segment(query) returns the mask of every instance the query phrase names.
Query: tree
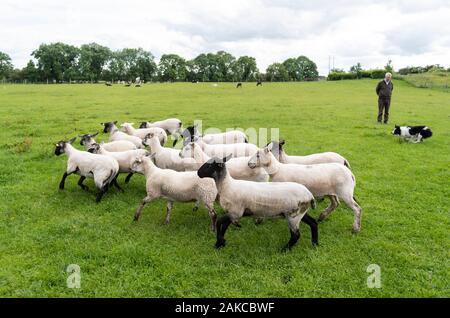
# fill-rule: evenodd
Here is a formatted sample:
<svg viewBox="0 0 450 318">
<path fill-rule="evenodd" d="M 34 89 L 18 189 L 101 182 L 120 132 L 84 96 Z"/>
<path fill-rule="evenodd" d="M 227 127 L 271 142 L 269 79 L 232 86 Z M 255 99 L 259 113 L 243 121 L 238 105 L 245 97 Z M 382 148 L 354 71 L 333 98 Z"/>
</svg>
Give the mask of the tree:
<svg viewBox="0 0 450 318">
<path fill-rule="evenodd" d="M 283 64 L 287 71 L 289 76 L 289 80 L 295 81 L 316 80 L 318 79 L 318 74 L 317 67 L 315 63 L 305 56 L 300 56 L 297 58 L 290 58 L 283 62 Z"/>
<path fill-rule="evenodd" d="M 186 61 L 181 57 L 175 54 L 164 54 L 161 58 L 159 63 L 158 70 L 159 77 L 161 81 L 185 81 L 187 72 L 186 65 Z"/>
<path fill-rule="evenodd" d="M 205 54 L 201 54 L 195 58 L 187 63 L 186 65 L 187 71 L 187 79 L 191 81 L 199 81 L 203 82 L 210 81 L 209 74 L 209 60 L 207 55 Z"/>
<path fill-rule="evenodd" d="M 82 45 L 80 49 L 80 53 L 79 64 L 78 62 L 80 76 L 85 80 L 89 80 L 92 82 L 97 82 L 100 78 L 104 67 L 110 58 L 111 52 L 109 48 L 94 43 Z"/>
<path fill-rule="evenodd" d="M 79 55 L 79 49 L 73 46 L 58 42 L 59 43 L 45 44 L 41 44 L 39 48 L 32 53 L 32 55 L 38 62 L 38 69 L 42 74 L 44 79 L 51 80 L 55 80 L 56 82 L 60 82 L 64 80 L 71 80 L 76 73 L 78 68 L 77 63 Z"/>
<path fill-rule="evenodd" d="M 220 72 L 220 80 L 223 81 L 233 81 L 233 65 L 236 61 L 236 58 L 231 54 L 224 51 L 218 51 L 216 55 L 217 59 L 219 74 Z"/>
<path fill-rule="evenodd" d="M 269 81 L 288 81 L 289 79 L 289 75 L 285 66 L 281 63 L 272 63 L 274 64 L 269 65 L 267 69 L 266 70 L 266 80 Z"/>
<path fill-rule="evenodd" d="M 356 74 L 357 78 L 361 78 L 361 75 L 363 70 L 361 65 L 359 62 L 355 65 L 353 67 L 352 65 L 350 69 L 350 73 L 352 73 Z"/>
<path fill-rule="evenodd" d="M 392 65 L 392 60 L 389 60 L 386 66 L 385 67 L 386 72 L 393 73 L 394 71 L 394 69 Z"/>
<path fill-rule="evenodd" d="M 256 80 L 259 74 L 259 71 L 257 67 L 255 58 L 253 57 L 246 56 L 242 56 L 232 65 L 234 76 L 234 80 L 239 81 L 252 81 Z"/>
<path fill-rule="evenodd" d="M 23 79 L 29 82 L 34 83 L 39 81 L 40 80 L 39 75 L 38 69 L 37 69 L 33 60 L 30 60 L 27 64 L 22 70 L 22 75 Z"/>
<path fill-rule="evenodd" d="M 13 70 L 13 64 L 12 64 L 10 56 L 8 54 L 1 52 L 0 53 L 0 79 L 4 79 L 9 78 L 10 75 Z"/>
<path fill-rule="evenodd" d="M 154 61 L 154 57 L 151 52 L 146 51 L 141 48 L 136 49 L 126 48 L 115 52 L 110 55 L 111 56 L 107 70 L 105 70 L 103 77 L 112 80 L 126 80 L 131 81 L 138 77 L 147 82 L 153 80 L 157 71 L 157 67 Z"/>
</svg>

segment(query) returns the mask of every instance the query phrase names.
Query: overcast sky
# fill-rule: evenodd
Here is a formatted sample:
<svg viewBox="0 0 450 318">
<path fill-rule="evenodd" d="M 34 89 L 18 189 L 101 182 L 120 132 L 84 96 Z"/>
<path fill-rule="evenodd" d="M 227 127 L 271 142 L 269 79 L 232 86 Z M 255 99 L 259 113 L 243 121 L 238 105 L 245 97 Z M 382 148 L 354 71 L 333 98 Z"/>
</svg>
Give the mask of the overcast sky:
<svg viewBox="0 0 450 318">
<path fill-rule="evenodd" d="M 291 57 L 306 55 L 316 62 L 322 75 L 328 73 L 329 56 L 334 56 L 335 67 L 346 69 L 360 61 L 364 68 L 381 67 L 391 58 L 396 69 L 409 65 L 440 64 L 450 68 L 450 0 L 444 0 L 337 0 L 333 1 L 273 0 L 231 0 L 221 1 L 175 0 L 156 1 L 142 0 L 84 0 L 70 1 L 52 0 L 0 0 L 0 50 L 9 54 L 17 67 L 23 67 L 30 58 L 30 53 L 41 44 L 59 41 L 75 45 L 94 42 L 116 49 L 127 47 L 141 47 L 152 52 L 158 59 L 162 53 L 175 53 L 189 59 L 203 52 L 227 51 L 236 56 L 247 55 L 256 57 L 260 70 L 264 71 L 269 64 Z"/>
</svg>

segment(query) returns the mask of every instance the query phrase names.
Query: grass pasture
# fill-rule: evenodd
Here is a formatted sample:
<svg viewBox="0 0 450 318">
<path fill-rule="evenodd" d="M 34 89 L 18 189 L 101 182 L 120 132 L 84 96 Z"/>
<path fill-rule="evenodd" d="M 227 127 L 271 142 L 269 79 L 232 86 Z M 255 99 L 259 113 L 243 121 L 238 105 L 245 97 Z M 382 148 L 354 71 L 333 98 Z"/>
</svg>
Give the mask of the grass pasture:
<svg viewBox="0 0 450 318">
<path fill-rule="evenodd" d="M 391 111 L 391 126 L 376 124 L 375 80 L 265 84 L 259 88 L 247 83 L 242 89 L 235 89 L 233 84 L 148 84 L 141 88 L 97 85 L 0 85 L 0 116 L 2 125 L 0 143 L 0 297 L 446 297 L 450 296 L 449 232 L 450 94 L 441 91 L 416 88 L 402 81 L 396 81 Z M 309 227 L 301 225 L 302 239 L 290 253 L 280 253 L 280 248 L 290 238 L 286 220 L 272 220 L 256 227 L 251 219 L 242 219 L 242 229 L 231 227 L 226 235 L 227 246 L 217 252 L 213 247 L 216 238 L 209 230 L 209 218 L 205 208 L 192 213 L 192 204 L 175 204 L 170 225 L 164 227 L 165 201 L 159 200 L 146 206 L 138 223 L 132 223 L 133 214 L 145 192 L 143 176 L 134 176 L 123 194 L 111 189 L 97 205 L 93 193 L 83 192 L 76 184 L 76 176 L 67 177 L 65 191 L 58 191 L 58 184 L 64 171 L 67 156 L 54 156 L 54 142 L 84 133 L 92 133 L 101 129 L 100 122 L 113 120 L 135 122 L 176 116 L 186 123 L 202 118 L 205 127 L 279 128 L 289 154 L 305 154 L 327 151 L 339 152 L 349 160 L 357 180 L 356 195 L 363 209 L 362 230 L 357 236 L 350 233 L 354 214 L 342 205 L 325 221 L 319 225 L 319 248 L 311 248 Z M 434 137 L 421 144 L 401 143 L 389 134 L 394 124 L 427 124 L 434 130 Z M 81 269 L 81 289 L 66 288 L 68 264 L 78 264 Z M 381 289 L 367 288 L 367 266 L 377 263 L 381 269 Z M 327 202 L 322 203 L 310 213 L 316 218 Z M 92 179 L 85 183 L 94 190 Z"/>
</svg>

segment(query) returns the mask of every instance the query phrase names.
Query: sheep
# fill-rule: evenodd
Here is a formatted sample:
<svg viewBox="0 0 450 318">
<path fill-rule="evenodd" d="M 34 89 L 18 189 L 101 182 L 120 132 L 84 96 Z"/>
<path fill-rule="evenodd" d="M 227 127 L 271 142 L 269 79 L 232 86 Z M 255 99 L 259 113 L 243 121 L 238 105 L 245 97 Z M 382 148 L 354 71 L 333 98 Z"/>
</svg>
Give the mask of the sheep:
<svg viewBox="0 0 450 318">
<path fill-rule="evenodd" d="M 173 148 L 176 144 L 179 136 L 182 132 L 181 127 L 182 129 L 182 121 L 176 118 L 170 118 L 165 120 L 153 122 L 148 121 L 144 122 L 141 123 L 139 128 L 141 129 L 145 128 L 158 127 L 164 129 L 167 135 L 170 135 L 174 137 Z"/>
<path fill-rule="evenodd" d="M 211 230 L 214 232 L 217 216 L 214 205 L 217 195 L 217 189 L 213 179 L 200 179 L 195 171 L 179 172 L 169 169 L 161 169 L 157 167 L 151 159 L 154 157 L 154 153 L 148 156 L 137 157 L 132 165 L 133 172 L 143 173 L 146 178 L 146 187 L 147 195 L 142 201 L 135 213 L 134 218 L 135 222 L 139 220 L 143 207 L 148 203 L 157 198 L 165 198 L 167 202 L 166 218 L 164 224 L 168 224 L 170 220 L 170 215 L 174 202 L 188 202 L 199 201 L 204 203 L 208 211 L 211 221 Z"/>
<path fill-rule="evenodd" d="M 248 162 L 251 157 L 240 157 L 236 158 L 232 158 L 225 163 L 230 174 L 234 179 L 243 180 L 253 181 L 258 182 L 265 182 L 269 181 L 269 176 L 266 171 L 262 168 L 250 169 L 248 166 Z M 194 143 L 188 143 L 180 152 L 180 157 L 185 158 L 194 158 L 198 166 L 195 170 L 198 170 L 203 164 L 211 159 L 201 148 L 198 144 Z"/>
<path fill-rule="evenodd" d="M 171 169 L 177 171 L 190 171 L 198 169 L 198 165 L 194 159 L 190 158 L 182 158 L 180 155 L 180 151 L 175 149 L 170 148 L 162 147 L 157 136 L 156 137 L 152 132 L 145 137 L 143 141 L 143 145 L 150 148 L 150 153 L 155 155 L 154 159 L 156 166 L 162 169 Z"/>
<path fill-rule="evenodd" d="M 255 145 L 247 143 L 220 144 L 207 144 L 201 139 L 203 138 L 195 137 L 193 141 L 197 143 L 201 148 L 208 156 L 212 157 L 216 156 L 223 157 L 230 155 L 234 158 L 241 157 L 251 156 L 257 152 L 259 148 Z"/>
<path fill-rule="evenodd" d="M 241 131 L 237 130 L 233 130 L 222 133 L 200 135 L 197 129 L 197 125 L 187 127 L 182 133 L 184 141 L 183 147 L 190 142 L 193 142 L 195 138 L 201 138 L 205 143 L 210 144 L 223 144 L 244 143 L 248 143 L 247 136 Z"/>
<path fill-rule="evenodd" d="M 55 155 L 59 156 L 64 153 L 68 156 L 67 168 L 59 184 L 59 189 L 63 191 L 65 184 L 65 179 L 70 175 L 74 173 L 81 176 L 77 184 L 84 190 L 88 190 L 87 186 L 83 184 L 84 180 L 88 177 L 93 178 L 97 189 L 96 202 L 100 202 L 104 194 L 108 189 L 110 184 L 113 184 L 118 190 L 123 191 L 117 183 L 117 177 L 119 169 L 119 164 L 114 158 L 107 156 L 100 155 L 78 150 L 72 146 L 73 143 L 76 139 L 76 137 L 68 141 L 60 141 L 55 144 Z"/>
<path fill-rule="evenodd" d="M 237 82 L 236 88 L 242 88 L 242 84 L 240 81 L 238 84 Z"/>
<path fill-rule="evenodd" d="M 131 150 L 136 150 L 137 148 L 132 142 L 125 140 L 116 140 L 118 141 L 114 141 L 106 143 L 102 143 L 102 147 L 106 150 L 112 152 L 119 152 Z M 88 134 L 80 135 L 80 145 L 85 146 L 86 150 L 90 149 L 93 144 L 97 144 L 94 138 L 98 135 L 98 132 L 94 134 Z"/>
<path fill-rule="evenodd" d="M 167 139 L 167 135 L 164 129 L 158 127 L 154 127 L 142 129 L 136 129 L 133 127 L 133 123 L 124 123 L 120 126 L 123 128 L 124 132 L 130 135 L 140 137 L 138 138 L 144 139 L 147 134 L 152 133 L 158 136 L 160 143 L 162 146 L 166 143 Z"/>
<path fill-rule="evenodd" d="M 109 141 L 111 142 L 121 140 L 126 140 L 131 142 L 135 145 L 137 149 L 141 149 L 145 146 L 142 145 L 142 139 L 138 137 L 130 135 L 120 131 L 119 130 L 116 125 L 118 121 L 102 123 L 100 124 L 105 126 L 103 132 L 106 133 L 110 133 L 110 136 Z"/>
<path fill-rule="evenodd" d="M 124 183 L 128 184 L 131 178 L 134 174 L 131 169 L 131 165 L 136 157 L 141 156 L 147 154 L 147 150 L 143 149 L 130 150 L 121 152 L 110 152 L 104 147 L 104 143 L 101 144 L 93 143 L 88 151 L 92 153 L 110 156 L 117 160 L 119 167 L 119 173 L 128 173 Z"/>
<path fill-rule="evenodd" d="M 217 220 L 216 227 L 217 235 L 216 248 L 220 248 L 225 246 L 224 234 L 231 223 L 237 223 L 241 217 L 245 216 L 262 217 L 275 217 L 284 216 L 287 220 L 289 225 L 291 236 L 289 241 L 284 248 L 284 250 L 289 250 L 296 244 L 300 236 L 299 227 L 301 219 L 310 226 L 312 235 L 312 243 L 314 246 L 318 244 L 318 237 L 317 222 L 307 214 L 309 207 L 315 207 L 315 202 L 312 193 L 304 186 L 300 184 L 291 182 L 255 182 L 243 180 L 237 180 L 231 177 L 225 163 L 230 157 L 222 159 L 214 158 L 205 163 L 197 172 L 198 176 L 202 179 L 213 179 L 218 189 L 219 201 L 226 214 Z"/>
<path fill-rule="evenodd" d="M 284 164 L 279 162 L 272 153 L 273 145 L 272 143 L 260 150 L 249 160 L 248 164 L 250 168 L 262 167 L 267 171 L 270 176 L 272 181 L 279 182 L 296 182 L 302 184 L 308 188 L 315 197 L 329 196 L 331 203 L 320 215 L 319 220 L 324 220 L 339 204 L 339 198 L 343 200 L 350 209 L 354 210 L 354 217 L 353 230 L 355 233 L 360 231 L 362 209 L 356 201 L 354 197 L 354 190 L 356 183 L 355 177 L 349 169 L 342 164 L 332 163 L 327 163 L 311 165 L 289 164 Z"/>
<path fill-rule="evenodd" d="M 276 141 L 272 141 L 272 152 L 277 159 L 282 163 L 291 164 L 302 164 L 306 165 L 310 164 L 331 163 L 337 163 L 342 164 L 349 168 L 350 168 L 349 162 L 343 157 L 337 153 L 331 152 L 327 152 L 314 154 L 303 156 L 290 156 L 285 153 L 283 149 L 285 142 L 283 139 L 278 142 Z"/>
</svg>

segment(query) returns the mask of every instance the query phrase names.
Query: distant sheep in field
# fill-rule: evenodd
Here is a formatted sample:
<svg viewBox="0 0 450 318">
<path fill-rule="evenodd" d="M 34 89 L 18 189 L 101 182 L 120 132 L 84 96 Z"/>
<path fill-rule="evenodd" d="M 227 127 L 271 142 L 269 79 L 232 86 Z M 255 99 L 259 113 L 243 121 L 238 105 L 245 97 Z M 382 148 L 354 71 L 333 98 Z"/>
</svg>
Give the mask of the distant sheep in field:
<svg viewBox="0 0 450 318">
<path fill-rule="evenodd" d="M 258 81 L 256 85 L 258 88 L 258 86 L 262 86 L 262 82 L 260 81 Z"/>
<path fill-rule="evenodd" d="M 238 84 L 237 82 L 236 88 L 242 88 L 242 86 L 243 86 L 241 82 L 239 82 Z"/>
</svg>

